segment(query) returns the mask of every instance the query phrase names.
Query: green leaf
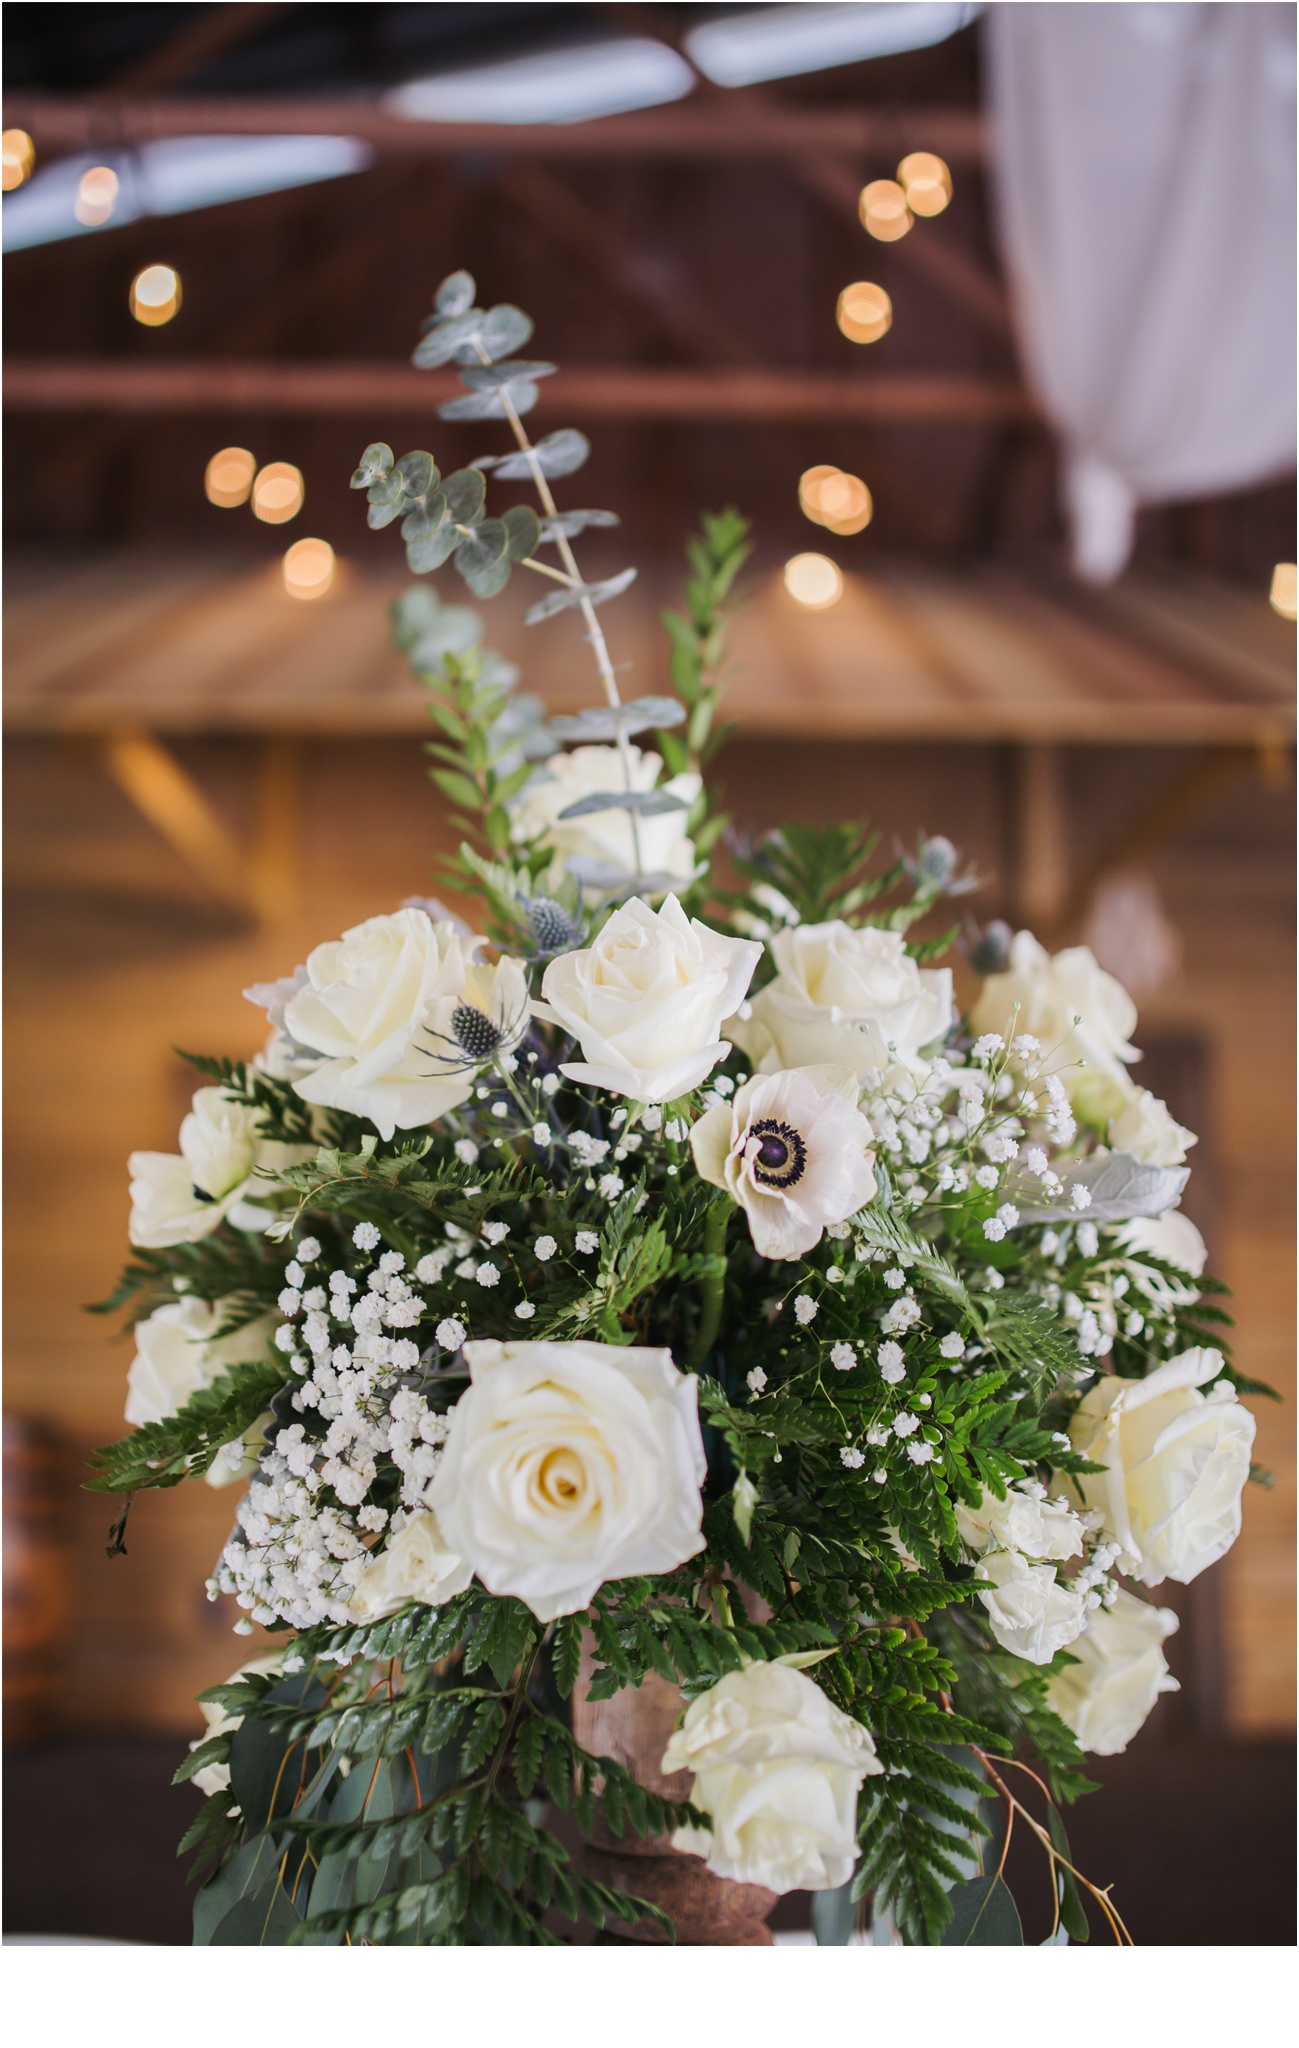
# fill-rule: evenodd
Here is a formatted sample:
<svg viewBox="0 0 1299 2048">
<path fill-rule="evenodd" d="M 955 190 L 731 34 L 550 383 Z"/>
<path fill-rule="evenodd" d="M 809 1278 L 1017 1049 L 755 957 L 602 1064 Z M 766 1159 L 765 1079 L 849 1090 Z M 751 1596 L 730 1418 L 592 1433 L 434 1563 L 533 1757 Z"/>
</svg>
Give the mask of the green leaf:
<svg viewBox="0 0 1299 2048">
<path fill-rule="evenodd" d="M 453 473 L 443 480 L 442 490 L 447 502 L 451 518 L 457 525 L 473 525 L 481 518 L 485 501 L 486 485 L 483 473 L 478 468 L 468 468 Z"/>
<path fill-rule="evenodd" d="M 530 506 L 516 505 L 508 509 L 502 516 L 502 522 L 507 531 L 509 560 L 519 562 L 533 555 L 540 542 L 541 528 L 536 514 Z"/>
<path fill-rule="evenodd" d="M 993 1945 L 1023 1945 L 1023 1932 L 1014 1900 L 999 1873 L 954 1886 L 951 1892 L 952 1914 L 942 1935 L 940 1946 Z"/>
<path fill-rule="evenodd" d="M 238 1902 L 267 1888 L 272 1881 L 278 1882 L 279 1847 L 269 1835 L 259 1834 L 245 1844 L 196 1895 L 193 1908 L 193 1945 L 211 1945 L 215 1931 Z"/>
<path fill-rule="evenodd" d="M 369 444 L 364 451 L 357 468 L 350 479 L 350 489 L 367 489 L 373 484 L 386 478 L 393 467 L 394 458 L 392 449 L 384 442 Z"/>
<path fill-rule="evenodd" d="M 209 1946 L 286 1946 L 301 1923 L 301 1916 L 293 1905 L 277 1877 L 274 1883 L 239 1900 L 211 1933 Z"/>
<path fill-rule="evenodd" d="M 1072 1941 L 1086 1944 L 1090 1937 L 1089 1925 L 1073 1873 L 1058 1863 L 1054 1869 L 1058 1890 L 1061 1924 Z M 1048 1826 L 1053 1844 L 1059 1855 L 1072 1861 L 1068 1839 L 1062 1820 L 1054 1803 L 1049 1803 L 1047 1811 Z"/>
<path fill-rule="evenodd" d="M 461 269 L 451 274 L 439 285 L 435 299 L 436 311 L 445 318 L 451 318 L 467 312 L 473 305 L 476 292 L 475 280 L 467 270 Z"/>
</svg>

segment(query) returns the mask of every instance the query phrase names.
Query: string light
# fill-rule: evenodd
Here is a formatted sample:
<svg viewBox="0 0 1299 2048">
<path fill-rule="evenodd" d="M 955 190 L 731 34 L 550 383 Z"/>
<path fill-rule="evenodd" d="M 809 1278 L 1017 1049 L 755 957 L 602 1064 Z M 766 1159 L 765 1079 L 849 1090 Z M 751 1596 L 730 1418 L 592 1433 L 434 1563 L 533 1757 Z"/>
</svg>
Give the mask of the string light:
<svg viewBox="0 0 1299 2048">
<path fill-rule="evenodd" d="M 303 505 L 304 487 L 301 472 L 292 464 L 277 462 L 265 466 L 257 474 L 252 486 L 252 507 L 255 517 L 266 523 L 283 523 L 294 518 Z"/>
<path fill-rule="evenodd" d="M 1274 610 L 1284 618 L 1294 621 L 1299 609 L 1299 574 L 1295 563 L 1279 563 L 1274 567 L 1270 592 L 1270 602 Z"/>
<path fill-rule="evenodd" d="M 205 494 L 212 505 L 224 508 L 234 508 L 246 503 L 251 493 L 256 467 L 255 456 L 242 447 L 232 446 L 217 451 L 207 464 L 204 481 Z"/>
<path fill-rule="evenodd" d="M 35 166 L 35 150 L 30 134 L 18 128 L 5 129 L 0 137 L 0 189 L 6 192 L 16 189 L 26 182 Z"/>
<path fill-rule="evenodd" d="M 282 562 L 283 583 L 287 594 L 297 599 L 311 600 L 325 595 L 333 583 L 335 568 L 335 556 L 332 547 L 325 541 L 315 538 L 305 538 L 299 540 L 287 549 Z"/>
<path fill-rule="evenodd" d="M 909 154 L 898 166 L 897 178 L 911 212 L 924 217 L 933 217 L 945 210 L 952 198 L 952 182 L 950 170 L 941 158 L 931 153 L 922 151 Z"/>
<path fill-rule="evenodd" d="M 146 267 L 133 280 L 130 292 L 130 310 L 138 323 L 149 326 L 157 326 L 168 323 L 181 308 L 181 283 L 178 273 L 170 266 L 158 264 Z"/>
<path fill-rule="evenodd" d="M 866 281 L 849 284 L 840 294 L 835 308 L 837 325 L 846 338 L 856 343 L 867 344 L 877 341 L 889 331 L 892 323 L 892 305 L 888 293 L 880 286 Z"/>
<path fill-rule="evenodd" d="M 87 170 L 79 180 L 73 210 L 75 218 L 84 226 L 101 226 L 110 219 L 115 209 L 119 188 L 119 178 L 111 167 L 99 166 Z"/>
<path fill-rule="evenodd" d="M 802 607 L 813 609 L 825 609 L 837 603 L 843 594 L 843 577 L 836 564 L 824 556 L 816 553 L 803 553 L 792 558 L 785 564 L 784 585 L 791 598 Z"/>
<path fill-rule="evenodd" d="M 852 535 L 864 529 L 873 515 L 873 503 L 869 489 L 862 480 L 833 466 L 823 465 L 805 472 L 800 480 L 798 501 L 805 516 L 838 535 Z"/>
<path fill-rule="evenodd" d="M 913 223 L 906 193 L 900 184 L 892 180 L 875 180 L 862 189 L 859 199 L 859 217 L 864 228 L 876 239 L 886 242 L 896 241 L 908 233 Z"/>
</svg>

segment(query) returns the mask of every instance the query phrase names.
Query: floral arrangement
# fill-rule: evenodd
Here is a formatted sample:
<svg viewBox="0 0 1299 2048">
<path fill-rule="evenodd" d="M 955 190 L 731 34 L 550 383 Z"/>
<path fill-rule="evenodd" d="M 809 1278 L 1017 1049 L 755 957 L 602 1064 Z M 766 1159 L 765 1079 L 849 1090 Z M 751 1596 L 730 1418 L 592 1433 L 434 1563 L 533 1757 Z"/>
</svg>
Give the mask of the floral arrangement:
<svg viewBox="0 0 1299 2048">
<path fill-rule="evenodd" d="M 453 560 L 474 595 L 491 596 L 519 568 L 546 582 L 528 620 L 578 613 L 605 698 L 575 718 L 550 718 L 482 639 L 479 617 L 417 583 L 395 606 L 395 633 L 429 695 L 434 779 L 464 826 L 444 883 L 477 909 L 472 927 L 432 898 L 375 915 L 251 998 L 270 1014 L 269 1044 L 250 1065 L 196 1057 L 202 1081 L 173 1155 L 132 1157 L 131 1261 L 110 1303 L 134 1322 L 127 1439 L 97 1454 L 94 1487 L 130 1498 L 193 1477 L 246 1484 L 208 1590 L 270 1634 L 270 1649 L 202 1698 L 209 1730 L 181 1771 L 208 1795 L 181 1848 L 198 1849 L 197 1943 L 551 1944 L 580 1919 L 671 1939 L 662 1910 L 601 1883 L 555 1832 L 554 1814 L 671 1841 L 724 1879 L 873 1901 L 877 1936 L 924 1944 L 1023 1940 L 1003 1870 L 1015 1818 L 1040 1842 L 1058 1941 L 1087 1939 L 1086 1892 L 1122 1942 L 1118 1908 L 1072 1864 L 1063 1812 L 1088 1786 L 1082 1755 L 1122 1751 L 1171 1681 L 1161 1645 L 1177 1621 L 1147 1589 L 1196 1577 L 1234 1542 L 1254 1432 L 1197 1231 L 1178 1209 L 1192 1137 L 1132 1078 L 1134 1006 L 1083 946 L 1050 956 L 1026 931 L 915 928 L 975 884 L 940 837 L 882 867 L 862 826 L 791 826 L 751 844 L 728 832 L 709 788 L 729 600 L 749 546 L 738 514 L 705 519 L 682 615 L 666 615 L 674 693 L 623 700 L 599 616 L 635 574 L 585 582 L 572 543 L 612 514 L 558 509 L 550 486 L 587 456 L 574 430 L 531 442 L 522 423 L 552 365 L 516 359 L 532 325 L 515 307 L 478 308 L 464 272 L 444 282 L 414 361 L 459 364 L 466 391 L 442 415 L 505 422 L 515 446 L 444 478 L 429 454 L 369 446 L 354 477 L 374 529 L 397 522 L 416 574 Z M 576 1738 L 569 1698 L 607 1699 L 653 1673 L 679 1687 L 684 1708 L 661 1768 L 691 1773 L 689 1800 L 667 1801 Z M 531 482 L 540 504 L 486 514 L 487 483 Z M 976 989 L 961 1009 L 948 956 L 960 945 Z"/>
</svg>

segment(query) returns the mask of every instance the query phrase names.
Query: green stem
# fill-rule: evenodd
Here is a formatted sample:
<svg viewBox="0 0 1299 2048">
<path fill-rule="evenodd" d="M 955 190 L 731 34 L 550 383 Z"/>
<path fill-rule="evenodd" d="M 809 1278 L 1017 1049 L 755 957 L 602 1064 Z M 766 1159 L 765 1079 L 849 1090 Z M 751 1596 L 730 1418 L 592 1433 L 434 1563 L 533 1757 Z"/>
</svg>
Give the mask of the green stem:
<svg viewBox="0 0 1299 2048">
<path fill-rule="evenodd" d="M 726 1274 L 722 1264 L 717 1271 L 706 1276 L 703 1283 L 699 1322 L 695 1337 L 686 1356 L 685 1363 L 687 1370 L 698 1370 L 706 1358 L 716 1338 L 722 1316 Z M 728 1225 L 735 1206 L 729 1199 L 720 1199 L 710 1208 L 705 1218 L 703 1245 L 704 1254 L 720 1259 L 723 1253 Z"/>
</svg>

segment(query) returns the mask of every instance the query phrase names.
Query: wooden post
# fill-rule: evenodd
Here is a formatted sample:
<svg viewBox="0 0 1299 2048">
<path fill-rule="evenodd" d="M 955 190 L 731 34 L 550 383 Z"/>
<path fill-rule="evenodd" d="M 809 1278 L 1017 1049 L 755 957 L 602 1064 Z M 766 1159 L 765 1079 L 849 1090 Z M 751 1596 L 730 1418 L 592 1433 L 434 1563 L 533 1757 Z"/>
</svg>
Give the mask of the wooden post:
<svg viewBox="0 0 1299 2048">
<path fill-rule="evenodd" d="M 1013 892 L 1017 919 L 1030 929 L 1043 933 L 1055 926 L 1068 896 L 1067 824 L 1060 748 L 1051 743 L 1030 743 L 1017 748 L 1012 800 L 1014 805 L 1010 838 L 1014 849 Z"/>
</svg>

